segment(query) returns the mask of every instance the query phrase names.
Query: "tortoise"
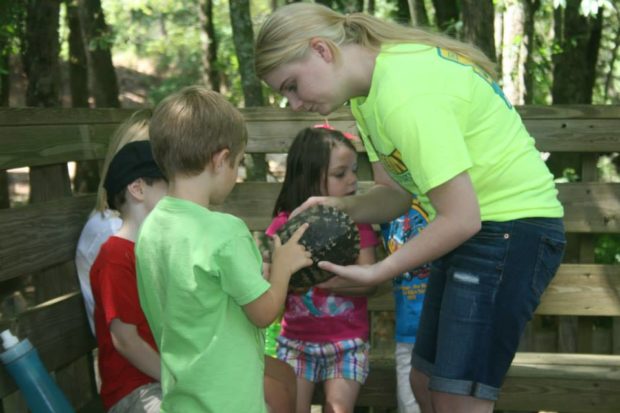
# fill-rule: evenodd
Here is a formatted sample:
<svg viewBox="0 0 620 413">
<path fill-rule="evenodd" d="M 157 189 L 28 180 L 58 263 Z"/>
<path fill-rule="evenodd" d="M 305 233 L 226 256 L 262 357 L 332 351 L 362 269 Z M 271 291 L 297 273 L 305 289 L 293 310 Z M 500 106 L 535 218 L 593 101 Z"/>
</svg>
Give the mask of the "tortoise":
<svg viewBox="0 0 620 413">
<path fill-rule="evenodd" d="M 287 241 L 299 226 L 306 222 L 310 224 L 308 228 L 301 238 L 300 243 L 311 253 L 313 262 L 311 266 L 303 268 L 292 275 L 289 286 L 293 290 L 305 290 L 316 284 L 326 281 L 335 275 L 320 269 L 317 265 L 319 261 L 327 261 L 341 265 L 354 264 L 359 254 L 360 237 L 357 226 L 347 214 L 336 208 L 324 205 L 316 205 L 303 211 L 285 223 L 277 233 L 283 244 Z"/>
</svg>

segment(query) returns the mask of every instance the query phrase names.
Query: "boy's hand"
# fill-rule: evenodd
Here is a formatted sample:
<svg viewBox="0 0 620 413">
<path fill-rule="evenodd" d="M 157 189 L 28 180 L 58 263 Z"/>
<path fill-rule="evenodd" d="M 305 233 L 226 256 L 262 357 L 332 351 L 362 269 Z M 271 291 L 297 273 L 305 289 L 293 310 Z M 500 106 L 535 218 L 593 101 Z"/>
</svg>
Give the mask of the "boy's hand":
<svg viewBox="0 0 620 413">
<path fill-rule="evenodd" d="M 292 274 L 302 268 L 312 264 L 311 255 L 299 241 L 309 225 L 305 223 L 298 228 L 292 235 L 286 244 L 282 245 L 280 238 L 274 235 L 274 251 L 272 255 L 272 260 L 269 279 L 271 286 L 265 293 L 253 301 L 243 306 L 244 311 L 252 323 L 259 327 L 264 328 L 271 324 L 282 310 L 287 294 L 288 285 Z"/>
<path fill-rule="evenodd" d="M 275 234 L 273 238 L 274 242 L 274 251 L 272 257 L 272 270 L 276 268 L 280 269 L 291 275 L 300 269 L 308 266 L 312 264 L 311 253 L 305 249 L 303 245 L 299 244 L 300 239 L 310 224 L 305 223 L 299 227 L 285 244 L 282 244 L 280 238 Z"/>
</svg>

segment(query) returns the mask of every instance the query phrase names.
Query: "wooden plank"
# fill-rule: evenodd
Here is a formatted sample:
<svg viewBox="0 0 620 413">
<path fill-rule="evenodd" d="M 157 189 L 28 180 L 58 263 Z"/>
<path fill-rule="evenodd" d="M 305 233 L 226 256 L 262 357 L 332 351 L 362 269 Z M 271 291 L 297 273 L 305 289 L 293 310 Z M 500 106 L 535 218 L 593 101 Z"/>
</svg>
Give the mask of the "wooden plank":
<svg viewBox="0 0 620 413">
<path fill-rule="evenodd" d="M 607 355 L 540 353 L 517 353 L 506 378 L 497 408 L 521 410 L 549 410 L 567 412 L 583 412 L 587 411 L 606 412 L 617 412 L 620 405 L 620 357 Z"/>
<path fill-rule="evenodd" d="M 131 115 L 137 109 L 92 108 L 37 108 L 33 107 L 11 108 L 0 108 L 0 124 L 9 125 L 25 125 L 46 124 L 119 123 Z M 522 119 L 615 119 L 620 118 L 620 105 L 573 105 L 537 105 L 515 106 Z M 325 117 L 317 114 L 304 112 L 295 112 L 291 110 L 272 107 L 240 108 L 240 110 L 248 121 L 272 121 L 296 119 L 304 119 L 312 121 L 322 121 Z M 329 115 L 329 122 L 353 119 L 349 108 L 343 107 Z"/>
<path fill-rule="evenodd" d="M 544 152 L 610 152 L 617 151 L 620 146 L 620 134 L 618 133 L 620 125 L 620 118 L 616 119 L 573 119 L 542 120 L 534 119 L 524 121 L 526 127 L 531 136 L 535 137 L 537 149 Z"/>
<path fill-rule="evenodd" d="M 620 392 L 617 391 L 620 385 L 620 357 L 591 355 L 542 353 L 518 353 L 509 370 L 496 409 L 531 411 L 546 410 L 568 412 L 596 411 L 601 412 L 617 412 L 620 405 Z M 394 407 L 395 383 L 395 367 L 393 359 L 375 359 L 371 358 L 371 366 L 368 381 L 362 388 L 357 404 L 364 406 L 376 405 Z"/>
<path fill-rule="evenodd" d="M 558 185 L 559 197 L 565 208 L 565 227 L 568 232 L 620 233 L 620 184 L 590 183 L 571 183 Z M 280 189 L 280 183 L 242 183 L 237 185 L 223 206 L 216 209 L 226 211 L 243 219 L 251 230 L 264 230 L 271 220 L 272 209 Z M 372 182 L 359 182 L 359 191 L 363 192 L 372 186 Z"/>
<path fill-rule="evenodd" d="M 101 159 L 104 155 L 108 140 L 116 126 L 133 111 L 122 109 L 45 109 L 33 108 L 23 109 L 5 108 L 0 111 L 0 169 L 91 159 Z M 609 106 L 602 106 L 587 110 L 581 107 L 561 109 L 552 107 L 528 108 L 525 112 L 530 116 L 523 119 L 529 132 L 536 138 L 539 149 L 543 151 L 596 152 L 618 151 L 620 147 L 620 117 L 616 116 L 619 109 Z M 241 110 L 246 118 L 250 139 L 247 149 L 248 153 L 285 153 L 295 135 L 301 128 L 324 122 L 324 118 L 315 114 L 299 113 L 277 108 L 254 108 Z M 355 130 L 354 120 L 346 107 L 329 116 L 330 124 L 340 129 Z M 362 144 L 356 143 L 358 150 L 363 151 Z"/>
<path fill-rule="evenodd" d="M 76 245 L 82 228 L 95 202 L 94 194 L 85 196 L 68 197 L 52 201 L 35 204 L 17 208 L 0 210 L 0 281 L 31 273 L 74 259 Z"/>
<path fill-rule="evenodd" d="M 20 339 L 28 338 L 37 350 L 45 366 L 49 371 L 53 371 L 83 356 L 96 347 L 96 342 L 90 331 L 89 325 L 87 320 L 81 293 L 75 292 L 54 299 L 33 308 L 21 314 L 11 323 L 13 332 L 17 334 Z M 0 398 L 15 391 L 16 387 L 4 366 L 0 366 Z"/>
<path fill-rule="evenodd" d="M 620 265 L 597 265 L 563 264 L 545 292 L 536 313 L 549 315 L 620 316 Z M 393 311 L 394 305 L 392 294 L 385 294 L 370 298 L 368 306 L 370 311 Z"/>
<path fill-rule="evenodd" d="M 103 123 L 119 124 L 138 109 L 98 108 L 94 109 L 88 108 L 49 108 L 27 107 L 13 108 L 0 108 L 0 124 L 17 126 L 32 125 L 82 124 Z"/>
<path fill-rule="evenodd" d="M 567 413 L 582 413 L 586 412 L 609 413 L 618 413 L 620 406 L 620 393 L 618 389 L 620 385 L 617 381 L 595 380 L 573 380 L 561 378 L 548 379 L 544 378 L 514 378 L 507 376 L 500 397 L 496 405 L 496 409 L 526 411 L 549 411 Z"/>
<path fill-rule="evenodd" d="M 518 112 L 523 119 L 581 119 L 585 118 L 602 119 L 615 119 L 620 118 L 620 105 L 605 105 L 572 104 L 568 105 L 535 105 L 515 106 Z"/>
<path fill-rule="evenodd" d="M 592 233 L 620 233 L 620 184 L 606 183 L 572 183 L 568 184 L 558 184 L 559 198 L 565 210 L 564 223 L 567 232 Z"/>
<path fill-rule="evenodd" d="M 41 125 L 25 127 L 0 127 L 0 169 L 7 169 L 26 166 L 38 166 L 62 163 L 70 161 L 76 161 L 96 159 L 103 159 L 106 153 L 109 140 L 117 126 L 116 124 L 84 124 L 82 125 Z"/>
<path fill-rule="evenodd" d="M 550 353 L 540 353 L 518 352 L 512 363 L 509 376 L 514 377 L 532 378 L 537 377 L 575 379 L 610 380 L 620 382 L 620 357 L 615 355 L 572 354 Z"/>
<path fill-rule="evenodd" d="M 607 316 L 620 316 L 620 266 L 614 265 L 581 264 L 577 265 L 566 264 L 561 266 L 559 271 L 543 295 L 541 303 L 537 310 L 538 314 L 558 315 Z"/>
<path fill-rule="evenodd" d="M 74 253 L 75 245 L 83 224 L 94 203 L 94 195 L 63 199 L 25 207 L 0 210 L 0 281 L 25 274 L 71 259 Z M 559 185 L 560 197 L 565 204 L 566 214 L 565 222 L 567 230 L 573 232 L 620 233 L 620 184 L 573 183 Z M 257 183 L 253 182 L 238 184 L 224 204 L 216 209 L 226 211 L 242 218 L 251 230 L 263 231 L 270 223 L 273 204 L 280 190 L 280 183 Z M 360 182 L 361 193 L 371 186 L 372 182 Z M 22 260 L 22 256 L 33 257 L 29 260 Z"/>
</svg>

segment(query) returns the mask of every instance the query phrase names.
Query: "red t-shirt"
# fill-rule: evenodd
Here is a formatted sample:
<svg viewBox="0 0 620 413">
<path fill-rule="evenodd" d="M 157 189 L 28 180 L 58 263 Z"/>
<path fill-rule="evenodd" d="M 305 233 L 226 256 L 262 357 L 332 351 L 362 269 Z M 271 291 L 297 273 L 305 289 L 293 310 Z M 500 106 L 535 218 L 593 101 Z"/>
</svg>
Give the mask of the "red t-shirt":
<svg viewBox="0 0 620 413">
<path fill-rule="evenodd" d="M 138 370 L 113 347 L 110 331 L 110 325 L 113 319 L 117 318 L 125 323 L 135 325 L 140 337 L 154 349 L 158 350 L 144 314 L 140 306 L 137 288 L 135 264 L 134 243 L 122 238 L 112 236 L 103 244 L 90 272 L 90 277 L 95 305 L 94 315 L 95 327 L 99 350 L 98 361 L 102 384 L 100 393 L 104 407 L 107 410 L 132 391 L 141 386 L 155 381 L 154 379 Z"/>
<path fill-rule="evenodd" d="M 338 295 L 326 290 L 314 287 L 310 289 L 304 294 L 290 293 L 287 296 L 282 324 L 281 335 L 287 338 L 310 342 L 333 342 L 357 338 L 367 340 L 369 329 L 367 306 L 367 297 Z M 357 224 L 360 235 L 360 249 L 375 247 L 380 242 L 370 224 Z M 282 212 L 274 218 L 271 224 L 266 231 L 267 235 L 271 237 L 287 222 L 289 213 Z"/>
</svg>

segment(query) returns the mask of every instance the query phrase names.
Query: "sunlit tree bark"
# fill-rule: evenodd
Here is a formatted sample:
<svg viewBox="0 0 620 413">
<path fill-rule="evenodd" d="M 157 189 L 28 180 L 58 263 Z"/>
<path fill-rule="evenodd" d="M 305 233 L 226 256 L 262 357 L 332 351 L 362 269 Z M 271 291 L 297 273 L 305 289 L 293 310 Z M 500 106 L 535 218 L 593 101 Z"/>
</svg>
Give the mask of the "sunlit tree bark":
<svg viewBox="0 0 620 413">
<path fill-rule="evenodd" d="M 602 7 L 596 16 L 583 16 L 580 12 L 580 6 L 581 0 L 566 0 L 566 8 L 557 8 L 554 15 L 555 38 L 559 48 L 559 52 L 553 55 L 553 79 L 552 96 L 554 104 L 560 104 L 577 103 L 590 104 L 592 100 L 593 89 L 595 77 L 595 71 L 600 45 L 602 30 Z"/>
<path fill-rule="evenodd" d="M 461 4 L 463 20 L 463 39 L 476 45 L 492 60 L 496 61 L 496 56 L 494 34 L 494 6 L 492 0 L 461 0 Z"/>
<path fill-rule="evenodd" d="M 429 19 L 424 0 L 409 0 L 408 3 L 411 16 L 412 23 L 416 26 L 420 26 L 424 27 L 429 26 Z"/>
<path fill-rule="evenodd" d="M 231 23 L 233 30 L 233 37 L 240 70 L 245 106 L 247 107 L 263 105 L 263 101 L 262 86 L 254 68 L 254 49 L 253 47 L 254 39 L 249 0 L 237 0 L 229 2 Z M 247 176 L 248 180 L 258 180 L 262 181 L 266 180 L 267 170 L 267 163 L 263 154 L 252 154 L 251 160 L 246 161 Z"/>
<path fill-rule="evenodd" d="M 203 76 L 204 82 L 213 90 L 219 92 L 221 84 L 220 80 L 221 74 L 219 68 L 219 64 L 217 55 L 218 45 L 214 24 L 213 9 L 213 0 L 200 0 L 199 5 L 199 13 L 202 32 L 202 41 L 204 52 L 203 57 L 204 74 Z"/>
<path fill-rule="evenodd" d="M 95 101 L 96 107 L 120 107 L 118 83 L 114 66 L 112 61 L 110 31 L 106 23 L 100 0 L 78 0 L 80 22 L 83 34 L 84 41 L 87 46 L 89 66 L 92 76 L 93 93 Z"/>
</svg>

